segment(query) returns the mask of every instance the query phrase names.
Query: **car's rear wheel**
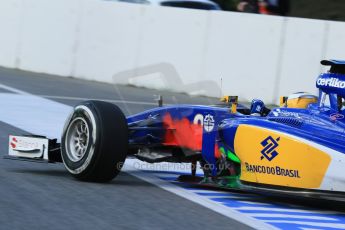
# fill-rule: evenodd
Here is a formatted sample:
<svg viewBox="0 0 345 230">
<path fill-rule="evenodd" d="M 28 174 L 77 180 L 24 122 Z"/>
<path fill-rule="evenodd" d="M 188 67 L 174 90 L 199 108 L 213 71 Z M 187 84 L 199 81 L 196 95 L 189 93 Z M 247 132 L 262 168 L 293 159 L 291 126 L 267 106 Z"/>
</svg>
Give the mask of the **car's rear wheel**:
<svg viewBox="0 0 345 230">
<path fill-rule="evenodd" d="M 112 180 L 120 171 L 127 155 L 128 147 L 128 130 L 126 118 L 120 109 L 116 105 L 101 101 L 86 101 L 76 106 L 73 112 L 66 122 L 61 141 L 61 153 L 64 164 L 67 170 L 75 177 L 81 180 L 99 182 L 106 182 Z"/>
</svg>

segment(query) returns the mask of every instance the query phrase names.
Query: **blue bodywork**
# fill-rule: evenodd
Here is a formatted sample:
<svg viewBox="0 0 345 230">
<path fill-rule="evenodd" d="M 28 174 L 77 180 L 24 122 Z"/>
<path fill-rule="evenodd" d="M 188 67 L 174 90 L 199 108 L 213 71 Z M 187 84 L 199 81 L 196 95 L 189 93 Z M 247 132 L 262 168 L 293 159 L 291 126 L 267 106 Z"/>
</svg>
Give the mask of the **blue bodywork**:
<svg viewBox="0 0 345 230">
<path fill-rule="evenodd" d="M 190 150 L 194 152 L 193 157 L 189 159 L 186 154 L 181 154 L 179 158 L 174 157 L 168 159 L 169 161 L 184 162 L 189 162 L 195 159 L 212 165 L 211 175 L 215 176 L 219 175 L 219 167 L 218 163 L 220 159 L 217 149 L 224 148 L 234 153 L 234 142 L 236 131 L 239 125 L 246 124 L 278 131 L 311 141 L 345 154 L 345 110 L 342 105 L 345 94 L 345 61 L 330 60 L 321 62 L 322 64 L 331 66 L 330 72 L 320 75 L 316 81 L 316 85 L 320 92 L 318 103 L 309 105 L 308 109 L 297 109 L 282 107 L 273 109 L 266 117 L 251 116 L 245 107 L 239 106 L 238 112 L 232 113 L 229 106 L 220 107 L 191 105 L 183 105 L 160 107 L 127 117 L 128 124 L 130 131 L 130 145 L 135 153 L 139 150 L 145 148 L 159 148 L 170 149 L 168 148 L 188 150 L 188 146 L 179 146 L 167 144 L 166 135 L 169 129 L 173 134 L 175 128 L 166 124 L 165 118 L 168 114 L 175 123 L 184 120 L 188 120 L 190 125 L 194 127 L 197 134 L 198 128 L 192 125 L 202 125 L 202 143 L 200 149 L 195 148 Z M 184 143 L 184 139 L 183 141 L 176 143 Z M 208 126 L 204 124 L 206 121 Z"/>
</svg>

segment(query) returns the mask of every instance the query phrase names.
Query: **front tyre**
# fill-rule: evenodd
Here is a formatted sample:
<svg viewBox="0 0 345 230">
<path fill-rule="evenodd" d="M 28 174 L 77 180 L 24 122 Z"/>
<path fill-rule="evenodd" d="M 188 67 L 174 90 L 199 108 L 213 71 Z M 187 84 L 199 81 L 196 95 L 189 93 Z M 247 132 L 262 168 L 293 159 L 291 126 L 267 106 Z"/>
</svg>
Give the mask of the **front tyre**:
<svg viewBox="0 0 345 230">
<path fill-rule="evenodd" d="M 120 171 L 127 155 L 128 147 L 128 130 L 126 118 L 120 109 L 116 105 L 101 101 L 91 101 L 83 102 L 75 107 L 73 112 L 66 122 L 61 141 L 61 153 L 64 164 L 67 170 L 75 177 L 80 180 L 98 182 L 106 182 L 112 180 Z"/>
</svg>

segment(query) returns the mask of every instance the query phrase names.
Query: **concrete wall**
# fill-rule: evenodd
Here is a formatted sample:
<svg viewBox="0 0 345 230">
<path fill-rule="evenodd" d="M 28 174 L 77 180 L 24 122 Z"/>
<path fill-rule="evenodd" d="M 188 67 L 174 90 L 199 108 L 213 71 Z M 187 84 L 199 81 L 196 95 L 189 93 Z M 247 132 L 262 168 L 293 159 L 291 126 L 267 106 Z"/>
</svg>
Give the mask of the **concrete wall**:
<svg viewBox="0 0 345 230">
<path fill-rule="evenodd" d="M 221 88 L 224 94 L 239 95 L 242 101 L 258 97 L 263 99 L 268 103 L 277 103 L 279 95 L 285 95 L 298 91 L 315 92 L 315 79 L 322 69 L 318 62 L 325 58 L 336 58 L 345 59 L 345 23 L 303 19 L 224 12 L 194 10 L 175 8 L 147 6 L 96 0 L 8 0 L 0 2 L 0 65 L 7 67 L 114 83 L 127 83 L 143 86 L 183 91 L 193 94 L 205 94 L 211 96 L 219 96 Z"/>
</svg>

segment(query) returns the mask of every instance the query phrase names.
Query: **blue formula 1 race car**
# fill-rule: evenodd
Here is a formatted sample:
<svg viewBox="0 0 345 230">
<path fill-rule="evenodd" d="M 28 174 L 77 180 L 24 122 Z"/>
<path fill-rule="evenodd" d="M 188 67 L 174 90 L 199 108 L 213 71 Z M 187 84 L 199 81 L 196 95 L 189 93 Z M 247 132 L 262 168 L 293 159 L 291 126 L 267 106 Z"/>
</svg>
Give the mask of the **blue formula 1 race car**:
<svg viewBox="0 0 345 230">
<path fill-rule="evenodd" d="M 225 106 L 176 105 L 155 108 L 126 118 L 116 105 L 100 101 L 86 101 L 77 105 L 66 122 L 60 144 L 39 136 L 10 136 L 9 159 L 29 159 L 35 161 L 62 162 L 70 173 L 78 179 L 86 181 L 105 182 L 112 180 L 120 171 L 126 157 L 131 156 L 150 163 L 160 162 L 189 163 L 195 166 L 198 161 L 205 175 L 201 178 L 195 176 L 195 167 L 192 167 L 191 177 L 180 177 L 194 183 L 232 189 L 239 189 L 306 196 L 319 198 L 345 200 L 345 109 L 344 104 L 345 92 L 345 61 L 325 60 L 322 64 L 330 66 L 330 70 L 317 78 L 316 85 L 319 90 L 319 98 L 301 93 L 281 100 L 282 104 L 280 108 L 267 109 L 260 100 L 254 100 L 250 109 L 237 104 L 237 97 L 224 97 Z"/>
</svg>

